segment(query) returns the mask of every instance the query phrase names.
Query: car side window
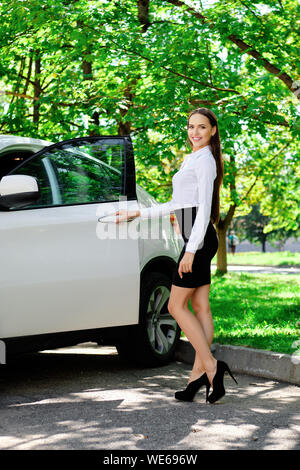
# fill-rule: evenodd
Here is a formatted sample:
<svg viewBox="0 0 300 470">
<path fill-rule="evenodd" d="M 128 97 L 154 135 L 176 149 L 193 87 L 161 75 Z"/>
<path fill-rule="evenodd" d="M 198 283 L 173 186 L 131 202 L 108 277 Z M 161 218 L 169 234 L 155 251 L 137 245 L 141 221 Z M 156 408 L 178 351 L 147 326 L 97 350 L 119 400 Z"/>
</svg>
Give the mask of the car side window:
<svg viewBox="0 0 300 470">
<path fill-rule="evenodd" d="M 9 150 L 6 152 L 1 152 L 0 159 L 0 181 L 2 177 L 6 175 L 23 162 L 35 153 L 34 151 L 27 150 Z"/>
<path fill-rule="evenodd" d="M 41 193 L 41 199 L 26 208 L 88 203 L 112 201 L 116 201 L 123 194 L 124 152 L 123 139 L 106 139 L 91 141 L 87 139 L 64 144 L 46 150 L 14 170 L 13 173 L 34 176 L 39 182 Z"/>
</svg>

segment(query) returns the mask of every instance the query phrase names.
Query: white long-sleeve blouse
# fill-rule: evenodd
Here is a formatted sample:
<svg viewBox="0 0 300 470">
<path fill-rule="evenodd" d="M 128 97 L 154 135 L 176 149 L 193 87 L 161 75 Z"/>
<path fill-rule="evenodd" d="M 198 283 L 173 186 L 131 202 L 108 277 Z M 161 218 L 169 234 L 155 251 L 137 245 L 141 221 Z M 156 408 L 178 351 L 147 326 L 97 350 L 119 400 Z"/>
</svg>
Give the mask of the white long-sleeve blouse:
<svg viewBox="0 0 300 470">
<path fill-rule="evenodd" d="M 147 208 L 140 208 L 140 218 L 150 218 L 159 217 L 165 215 L 178 209 L 194 206 L 199 207 L 185 251 L 194 253 L 203 247 L 205 234 L 210 220 L 214 182 L 217 175 L 216 163 L 210 147 L 212 146 L 208 145 L 196 151 L 187 155 L 184 160 L 178 172 L 173 176 L 172 181 L 173 191 L 171 201 Z"/>
</svg>

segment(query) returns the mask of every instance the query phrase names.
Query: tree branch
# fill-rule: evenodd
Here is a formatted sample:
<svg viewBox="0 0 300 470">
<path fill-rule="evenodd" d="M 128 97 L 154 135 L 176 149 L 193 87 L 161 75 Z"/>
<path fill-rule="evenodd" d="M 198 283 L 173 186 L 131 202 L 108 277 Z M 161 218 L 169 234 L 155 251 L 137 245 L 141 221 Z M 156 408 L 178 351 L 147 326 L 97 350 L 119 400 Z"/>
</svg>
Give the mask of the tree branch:
<svg viewBox="0 0 300 470">
<path fill-rule="evenodd" d="M 240 3 L 242 3 L 255 17 L 261 24 L 262 22 L 261 18 L 258 17 L 255 12 L 252 11 L 252 10 L 244 1 L 240 0 Z"/>
<path fill-rule="evenodd" d="M 187 76 L 168 67 L 161 65 L 158 66 L 170 73 L 185 79 L 201 85 L 207 88 L 210 88 L 215 90 L 233 93 L 240 95 L 239 91 L 229 88 L 224 88 L 211 85 L 206 82 L 203 82 L 193 78 Z M 127 53 L 135 55 L 153 64 L 156 64 L 156 61 L 145 56 L 134 50 L 123 47 L 118 43 L 109 37 L 108 40 L 112 42 L 117 47 L 117 51 L 122 50 Z M 91 29 L 99 34 L 99 32 L 95 30 L 95 28 L 86 25 L 87 28 Z"/>
<path fill-rule="evenodd" d="M 26 83 L 25 88 L 27 89 L 29 84 L 33 85 L 34 87 L 35 83 L 35 82 L 29 79 L 31 78 L 29 78 L 30 76 L 28 73 L 26 78 L 24 75 L 20 75 L 20 77 L 26 81 Z M 31 62 L 30 67 L 32 67 L 32 59 L 31 57 Z"/>
<path fill-rule="evenodd" d="M 32 57 L 30 57 L 29 64 L 28 68 L 27 77 L 25 77 L 26 83 L 25 81 L 25 86 L 23 92 L 24 96 L 25 95 L 27 94 L 28 86 L 29 88 L 30 79 L 32 71 L 32 64 L 33 60 Z M 22 78 L 24 78 L 23 76 Z"/>
<path fill-rule="evenodd" d="M 262 56 L 258 51 L 238 37 L 234 34 L 229 34 L 227 37 L 230 41 L 237 45 L 240 50 L 245 53 L 253 57 L 256 61 L 260 62 L 265 69 L 273 75 L 280 79 L 297 98 L 300 99 L 300 95 L 299 91 L 300 85 L 295 82 L 287 73 L 283 72 L 276 66 Z M 195 10 L 194 8 L 190 7 L 180 0 L 165 0 L 166 2 L 182 8 L 183 7 L 190 13 L 201 21 L 202 24 L 207 24 L 212 30 L 215 26 L 214 23 L 210 22 L 205 16 Z"/>
<path fill-rule="evenodd" d="M 265 168 L 263 168 L 259 170 L 255 176 L 255 180 L 254 181 L 249 188 L 244 196 L 240 200 L 242 201 L 246 199 L 252 190 L 256 183 L 259 177 L 262 173 L 263 172 L 265 172 Z M 272 162 L 280 153 L 288 147 L 289 143 L 288 141 L 287 143 L 282 146 L 279 150 L 279 151 L 274 154 L 272 158 L 268 161 L 268 164 Z"/>
<path fill-rule="evenodd" d="M 38 125 L 40 113 L 40 107 L 39 98 L 42 92 L 40 84 L 41 64 L 41 58 L 40 51 L 38 50 L 36 51 L 35 66 L 35 75 L 34 94 L 34 98 L 36 98 L 33 102 L 33 123 Z"/>
<path fill-rule="evenodd" d="M 200 105 L 208 106 L 210 105 L 212 106 L 217 105 L 221 107 L 226 105 L 226 99 L 217 102 L 210 100 L 204 100 L 196 99 L 194 100 L 189 100 L 189 103 L 196 107 Z M 7 95 L 16 96 L 20 98 L 31 100 L 37 100 L 42 99 L 27 94 L 14 92 L 10 91 L 0 91 L 0 95 Z M 81 101 L 79 102 L 73 102 L 69 103 L 65 102 L 60 102 L 54 104 L 62 107 L 69 107 L 82 105 L 84 103 Z M 274 123 L 267 121 L 261 121 L 266 124 L 271 125 L 278 125 L 286 127 L 290 127 L 289 123 L 284 120 Z M 99 98 L 107 98 L 103 95 L 95 95 L 84 102 L 87 104 L 92 100 Z M 146 109 L 148 105 L 134 105 L 133 107 L 134 109 L 139 108 Z M 256 119 L 261 119 L 257 114 L 250 117 Z M 241 112 L 235 111 L 230 111 L 236 114 L 242 116 Z M 110 98 L 116 101 L 120 101 L 120 98 Z"/>
<path fill-rule="evenodd" d="M 227 102 L 228 102 L 228 98 L 224 98 L 223 100 L 219 100 L 216 102 L 212 100 L 207 100 L 193 99 L 188 101 L 192 104 L 192 105 L 196 107 L 200 105 L 204 105 L 204 106 L 208 105 L 222 107 L 226 106 Z M 284 117 L 280 115 L 276 115 L 280 120 L 279 122 L 273 123 L 269 121 L 263 120 L 265 121 L 261 121 L 261 117 L 257 111 L 256 114 L 252 114 L 251 117 L 252 119 L 259 120 L 264 123 L 270 125 L 279 125 L 285 127 L 290 128 L 290 124 L 286 121 Z M 241 116 L 242 116 L 242 112 L 236 111 L 231 110 L 231 113 Z M 246 104 L 242 107 L 243 111 L 247 109 L 247 104 Z"/>
<path fill-rule="evenodd" d="M 9 46 L 19 39 L 20 37 L 24 36 L 28 33 L 31 32 L 31 36 L 32 35 L 39 31 L 37 30 L 33 30 L 32 32 L 32 28 L 29 28 L 29 29 L 18 34 L 16 34 L 14 38 L 9 42 L 0 46 L 0 48 L 8 47 Z"/>
</svg>

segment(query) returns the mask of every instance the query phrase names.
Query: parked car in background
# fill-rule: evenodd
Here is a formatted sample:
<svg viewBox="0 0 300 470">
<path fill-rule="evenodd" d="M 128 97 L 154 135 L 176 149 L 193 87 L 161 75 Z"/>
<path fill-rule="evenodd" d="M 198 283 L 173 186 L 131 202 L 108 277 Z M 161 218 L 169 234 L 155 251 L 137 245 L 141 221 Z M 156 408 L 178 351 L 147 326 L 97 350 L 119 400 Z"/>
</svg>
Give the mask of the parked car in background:
<svg viewBox="0 0 300 470">
<path fill-rule="evenodd" d="M 172 275 L 182 247 L 182 238 L 174 232 L 169 215 L 151 221 L 151 231 L 155 225 L 160 226 L 159 237 L 150 237 L 149 220 L 137 219 L 128 223 L 116 224 L 103 216 L 115 213 L 124 201 L 129 211 L 158 203 L 136 183 L 133 147 L 130 137 L 111 136 L 79 138 L 57 143 L 22 137 L 5 135 L 0 137 L 0 339 L 5 345 L 6 357 L 19 353 L 38 351 L 73 345 L 87 341 L 115 345 L 123 358 L 148 366 L 165 364 L 171 360 L 180 334 L 180 329 L 167 310 Z M 138 224 L 140 236 L 122 237 L 133 223 Z M 120 230 L 117 237 L 104 235 L 114 228 Z"/>
</svg>

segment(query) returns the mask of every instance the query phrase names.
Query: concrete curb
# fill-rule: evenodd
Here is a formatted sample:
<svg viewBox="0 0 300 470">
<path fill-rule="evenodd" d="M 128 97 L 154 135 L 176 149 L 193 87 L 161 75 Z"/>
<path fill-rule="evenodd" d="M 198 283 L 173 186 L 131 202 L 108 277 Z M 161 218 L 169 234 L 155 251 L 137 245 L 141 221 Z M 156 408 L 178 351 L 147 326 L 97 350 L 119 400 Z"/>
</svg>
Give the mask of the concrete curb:
<svg viewBox="0 0 300 470">
<path fill-rule="evenodd" d="M 268 378 L 297 385 L 300 385 L 300 360 L 290 355 L 262 350 L 214 343 L 210 348 L 215 358 L 227 362 L 232 372 L 242 373 L 260 377 Z M 187 339 L 180 339 L 179 344 L 175 352 L 175 360 L 189 364 L 193 364 L 195 353 L 194 349 Z"/>
</svg>

